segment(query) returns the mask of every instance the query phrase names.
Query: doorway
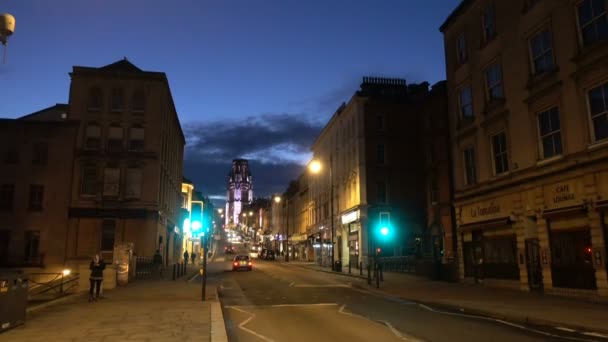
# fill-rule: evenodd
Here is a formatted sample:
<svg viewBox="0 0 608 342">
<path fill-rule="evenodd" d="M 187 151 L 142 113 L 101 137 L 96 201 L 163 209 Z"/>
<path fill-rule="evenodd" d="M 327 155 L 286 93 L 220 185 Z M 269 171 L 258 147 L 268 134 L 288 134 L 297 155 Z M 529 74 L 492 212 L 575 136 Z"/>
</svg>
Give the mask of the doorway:
<svg viewBox="0 0 608 342">
<path fill-rule="evenodd" d="M 542 272 L 540 258 L 540 248 L 538 239 L 529 239 L 525 241 L 526 263 L 528 275 L 528 281 L 529 287 L 531 291 L 543 291 Z"/>
</svg>

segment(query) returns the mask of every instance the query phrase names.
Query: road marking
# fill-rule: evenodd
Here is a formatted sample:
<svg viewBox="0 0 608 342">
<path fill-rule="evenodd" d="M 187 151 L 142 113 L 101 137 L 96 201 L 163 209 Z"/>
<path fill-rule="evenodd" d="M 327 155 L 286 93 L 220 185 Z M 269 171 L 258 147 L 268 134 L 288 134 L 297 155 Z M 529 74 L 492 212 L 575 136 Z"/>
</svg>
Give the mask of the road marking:
<svg viewBox="0 0 608 342">
<path fill-rule="evenodd" d="M 217 262 L 223 262 L 225 261 L 225 257 L 218 257 L 214 260 Z"/>
<path fill-rule="evenodd" d="M 263 305 L 254 305 L 228 306 L 224 306 L 224 308 L 231 309 L 244 312 L 241 308 L 258 309 L 278 307 L 316 307 L 333 306 L 337 306 L 339 303 L 312 303 L 310 304 L 285 304 Z"/>
<path fill-rule="evenodd" d="M 563 336 L 553 334 L 535 329 L 497 319 L 489 317 L 477 316 L 465 314 L 455 313 L 448 312 L 434 309 L 426 305 L 422 304 L 417 304 L 421 307 L 429 311 L 434 312 L 440 314 L 456 316 L 471 318 L 481 320 L 491 321 L 502 324 L 514 327 L 519 329 L 528 331 L 547 336 L 576 341 L 595 341 L 586 339 L 573 337 Z"/>
<path fill-rule="evenodd" d="M 245 327 L 246 324 L 250 322 L 254 317 L 255 319 L 255 314 L 242 310 L 237 309 L 233 307 L 235 310 L 250 314 L 251 316 L 244 321 L 239 324 L 239 329 L 241 329 L 265 341 L 269 342 L 273 342 L 275 341 L 271 339 L 248 328 Z"/>
<path fill-rule="evenodd" d="M 291 282 L 289 285 L 289 287 L 293 287 L 295 284 L 295 282 Z"/>
<path fill-rule="evenodd" d="M 576 330 L 563 327 L 555 327 L 556 329 L 568 332 L 575 332 Z"/>
<path fill-rule="evenodd" d="M 421 342 L 424 340 L 417 339 L 406 334 L 402 333 L 395 328 L 394 328 L 390 322 L 386 321 L 376 321 L 384 324 L 396 337 L 405 341 L 412 342 Z M 344 311 L 346 307 L 346 304 L 343 304 L 338 311 L 341 315 L 342 314 L 363 319 L 373 321 L 372 319 L 350 312 Z"/>
<path fill-rule="evenodd" d="M 322 285 L 304 284 L 300 284 L 298 285 L 294 285 L 291 287 L 310 288 L 325 288 L 332 287 L 346 288 L 350 288 L 350 286 L 349 285 L 339 284 L 332 284 Z"/>
</svg>

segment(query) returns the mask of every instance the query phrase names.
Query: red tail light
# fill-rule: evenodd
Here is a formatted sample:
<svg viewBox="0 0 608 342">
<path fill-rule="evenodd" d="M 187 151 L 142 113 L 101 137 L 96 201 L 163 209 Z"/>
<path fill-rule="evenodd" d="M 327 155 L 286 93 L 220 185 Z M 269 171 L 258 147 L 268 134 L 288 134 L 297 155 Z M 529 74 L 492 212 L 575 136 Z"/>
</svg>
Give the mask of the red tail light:
<svg viewBox="0 0 608 342">
<path fill-rule="evenodd" d="M 236 262 L 234 262 L 234 266 L 238 266 L 238 263 Z"/>
<path fill-rule="evenodd" d="M 252 266 L 252 262 L 249 262 L 248 265 L 251 266 Z"/>
</svg>

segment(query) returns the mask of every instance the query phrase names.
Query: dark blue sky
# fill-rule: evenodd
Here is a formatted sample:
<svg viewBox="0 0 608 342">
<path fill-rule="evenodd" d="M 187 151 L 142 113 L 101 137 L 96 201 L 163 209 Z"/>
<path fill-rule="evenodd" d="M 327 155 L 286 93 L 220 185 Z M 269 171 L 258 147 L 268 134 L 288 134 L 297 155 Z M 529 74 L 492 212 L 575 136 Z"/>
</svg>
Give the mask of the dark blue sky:
<svg viewBox="0 0 608 342">
<path fill-rule="evenodd" d="M 259 195 L 284 190 L 290 178 L 295 177 L 308 157 L 307 150 L 318 131 L 339 105 L 353 94 L 363 75 L 401 77 L 412 83 L 427 80 L 432 83 L 445 77 L 443 42 L 438 27 L 461 0 L 307 0 L 245 0 L 241 1 L 165 0 L 4 0 L 0 5 L 0 12 L 8 12 L 16 16 L 16 32 L 9 42 L 7 65 L 0 65 L 0 79 L 3 83 L 0 99 L 0 117 L 16 117 L 68 99 L 69 76 L 72 65 L 103 66 L 125 57 L 143 70 L 167 72 L 181 122 L 191 144 L 186 151 L 185 173 L 209 195 L 222 195 L 226 175 L 232 158 L 242 157 L 251 158 L 256 190 Z"/>
</svg>

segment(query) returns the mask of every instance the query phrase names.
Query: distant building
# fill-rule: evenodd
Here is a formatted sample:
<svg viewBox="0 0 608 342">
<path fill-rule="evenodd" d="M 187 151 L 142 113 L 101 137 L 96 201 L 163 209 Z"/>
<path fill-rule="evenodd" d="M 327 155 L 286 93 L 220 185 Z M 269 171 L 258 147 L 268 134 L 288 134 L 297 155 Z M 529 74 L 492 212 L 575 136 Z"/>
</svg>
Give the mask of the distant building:
<svg viewBox="0 0 608 342">
<path fill-rule="evenodd" d="M 61 270 L 66 263 L 68 250 L 66 235 L 68 231 L 68 219 L 67 215 L 70 198 L 71 177 L 74 154 L 80 123 L 68 119 L 68 105 L 59 104 L 18 119 L 0 119 L 0 267 L 44 267 L 50 272 Z"/>
<path fill-rule="evenodd" d="M 227 197 L 225 223 L 226 226 L 237 225 L 241 222 L 241 214 L 243 206 L 251 204 L 253 197 L 253 190 L 252 175 L 249 168 L 248 161 L 244 159 L 236 159 L 232 161 L 232 166 L 228 175 L 227 192 Z"/>
<path fill-rule="evenodd" d="M 72 192 L 69 213 L 69 244 L 67 248 L 69 257 L 75 260 L 87 260 L 100 251 L 107 260 L 112 260 L 114 246 L 121 243 L 134 243 L 134 254 L 141 256 L 152 256 L 158 248 L 167 264 L 180 259 L 182 246 L 180 214 L 182 182 L 183 151 L 185 142 L 166 75 L 161 72 L 143 71 L 125 59 L 100 68 L 75 66 L 70 74 L 71 80 L 68 118 L 80 121 L 73 173 Z"/>
<path fill-rule="evenodd" d="M 607 2 L 584 0 L 574 1 L 509 1 L 465 0 L 457 7 L 440 28 L 444 35 L 454 178 L 460 275 L 462 281 L 517 289 L 587 297 L 608 296 L 607 256 L 608 236 L 608 41 Z"/>
</svg>

